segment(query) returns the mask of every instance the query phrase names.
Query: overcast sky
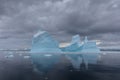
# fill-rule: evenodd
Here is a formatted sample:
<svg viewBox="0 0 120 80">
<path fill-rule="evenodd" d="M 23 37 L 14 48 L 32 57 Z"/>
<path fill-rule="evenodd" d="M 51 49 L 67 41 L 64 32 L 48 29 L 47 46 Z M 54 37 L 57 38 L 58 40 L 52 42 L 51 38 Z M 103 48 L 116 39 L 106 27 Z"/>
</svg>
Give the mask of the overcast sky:
<svg viewBox="0 0 120 80">
<path fill-rule="evenodd" d="M 120 42 L 120 15 L 120 0 L 0 0 L 0 48 L 19 48 L 30 47 L 31 45 L 32 36 L 39 30 L 45 30 L 52 34 L 55 38 L 61 42 L 68 41 L 70 41 L 71 37 L 76 34 L 78 34 L 82 37 L 87 35 L 91 40 L 100 40 L 103 42 L 117 43 L 118 45 Z"/>
</svg>

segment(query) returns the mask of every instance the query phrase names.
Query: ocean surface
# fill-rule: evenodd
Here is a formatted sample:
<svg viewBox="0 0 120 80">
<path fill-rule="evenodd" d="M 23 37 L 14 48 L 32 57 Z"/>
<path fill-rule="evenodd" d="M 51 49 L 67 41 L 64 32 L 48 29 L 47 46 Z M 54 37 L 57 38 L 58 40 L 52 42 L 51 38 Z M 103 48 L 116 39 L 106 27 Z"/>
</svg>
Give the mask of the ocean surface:
<svg viewBox="0 0 120 80">
<path fill-rule="evenodd" d="M 65 58 L 62 58 L 60 62 L 58 64 L 54 65 L 53 64 L 53 68 L 44 73 L 44 72 L 37 71 L 34 67 L 34 63 L 33 65 L 32 60 L 29 51 L 19 50 L 6 50 L 2 51 L 1 49 L 0 54 L 0 80 L 120 80 L 120 51 L 116 50 L 118 51 L 105 50 L 101 52 L 98 58 L 98 59 L 97 63 L 93 65 L 93 64 L 88 63 L 88 69 L 86 70 L 77 70 L 75 69 L 71 66 L 67 66 L 67 62 L 65 62 Z"/>
</svg>

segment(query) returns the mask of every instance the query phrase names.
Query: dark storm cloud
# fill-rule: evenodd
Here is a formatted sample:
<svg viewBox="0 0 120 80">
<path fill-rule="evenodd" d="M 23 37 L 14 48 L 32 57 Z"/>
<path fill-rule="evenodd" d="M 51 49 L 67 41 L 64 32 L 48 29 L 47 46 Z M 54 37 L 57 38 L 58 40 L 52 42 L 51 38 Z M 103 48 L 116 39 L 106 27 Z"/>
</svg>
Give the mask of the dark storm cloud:
<svg viewBox="0 0 120 80">
<path fill-rule="evenodd" d="M 55 37 L 59 40 L 62 41 L 70 40 L 70 37 L 76 34 L 80 34 L 82 36 L 88 35 L 90 39 L 99 39 L 103 41 L 114 41 L 114 40 L 116 37 L 118 42 L 120 38 L 117 36 L 115 35 L 119 34 L 120 29 L 119 25 L 120 26 L 120 1 L 118 0 L 0 0 L 0 37 L 1 43 L 6 43 L 4 42 L 13 44 L 15 40 L 17 46 L 24 45 L 24 46 L 28 46 L 31 44 L 30 42 L 34 33 L 41 29 L 50 32 Z M 108 36 L 109 34 L 109 38 L 107 38 Z M 29 41 L 29 45 L 28 43 Z"/>
</svg>

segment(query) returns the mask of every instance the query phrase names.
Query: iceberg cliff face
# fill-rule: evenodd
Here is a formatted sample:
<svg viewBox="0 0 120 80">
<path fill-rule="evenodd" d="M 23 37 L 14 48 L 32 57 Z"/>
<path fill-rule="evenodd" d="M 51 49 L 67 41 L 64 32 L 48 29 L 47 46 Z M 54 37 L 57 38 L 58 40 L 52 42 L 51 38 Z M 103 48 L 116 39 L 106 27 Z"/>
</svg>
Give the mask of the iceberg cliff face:
<svg viewBox="0 0 120 80">
<path fill-rule="evenodd" d="M 59 43 L 55 40 L 53 38 L 48 32 L 44 31 L 39 31 L 38 33 L 34 35 L 33 39 L 32 44 L 31 52 L 35 53 L 36 52 L 61 52 L 61 50 L 59 48 Z"/>
</svg>

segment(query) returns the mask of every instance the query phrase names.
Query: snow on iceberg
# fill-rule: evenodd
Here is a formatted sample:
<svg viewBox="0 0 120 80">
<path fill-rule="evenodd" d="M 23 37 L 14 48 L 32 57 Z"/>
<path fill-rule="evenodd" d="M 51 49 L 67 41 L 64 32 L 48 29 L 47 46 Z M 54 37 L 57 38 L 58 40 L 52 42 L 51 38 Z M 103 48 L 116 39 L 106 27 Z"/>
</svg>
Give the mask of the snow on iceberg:
<svg viewBox="0 0 120 80">
<path fill-rule="evenodd" d="M 35 34 L 33 38 L 31 51 L 32 53 L 41 52 L 61 52 L 61 50 L 59 48 L 59 43 L 54 39 L 53 38 L 48 32 L 44 31 L 40 31 L 36 34 Z"/>
</svg>

